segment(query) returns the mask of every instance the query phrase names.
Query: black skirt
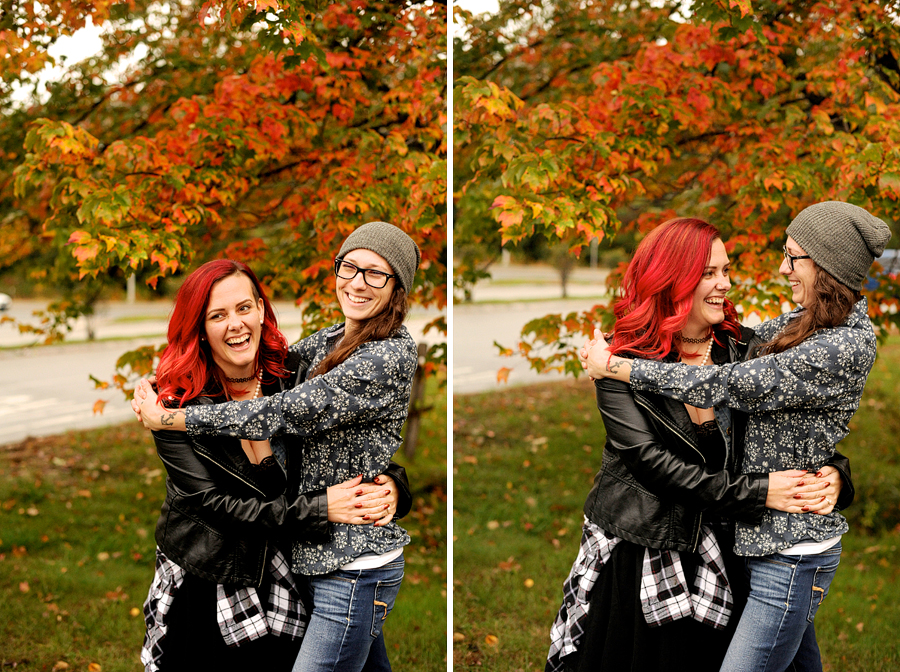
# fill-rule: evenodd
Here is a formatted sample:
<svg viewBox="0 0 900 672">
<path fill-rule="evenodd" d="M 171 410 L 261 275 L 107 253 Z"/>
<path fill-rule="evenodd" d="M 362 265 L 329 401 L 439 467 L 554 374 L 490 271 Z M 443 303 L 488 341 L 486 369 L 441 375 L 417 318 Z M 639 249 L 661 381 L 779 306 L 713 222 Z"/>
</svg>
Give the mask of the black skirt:
<svg viewBox="0 0 900 672">
<path fill-rule="evenodd" d="M 269 635 L 231 647 L 226 645 L 217 622 L 216 607 L 216 596 L 217 584 L 186 572 L 185 578 L 174 599 L 168 615 L 168 632 L 162 644 L 163 656 L 159 662 L 161 672 L 196 672 L 200 670 L 215 670 L 219 672 L 243 672 L 258 669 L 260 665 L 273 672 L 289 672 L 292 668 L 303 640 Z M 268 591 L 267 579 L 259 591 L 263 600 Z"/>
<path fill-rule="evenodd" d="M 746 599 L 743 576 L 742 560 L 733 556 L 730 540 L 724 538 L 717 533 L 735 600 L 735 609 L 725 630 L 718 630 L 690 618 L 685 618 L 652 628 L 645 621 L 640 602 L 640 585 L 645 548 L 623 540 L 615 547 L 608 562 L 601 570 L 590 597 L 590 607 L 585 628 L 578 651 L 563 659 L 569 669 L 578 672 L 656 672 L 689 668 L 693 672 L 718 672 Z M 689 553 L 680 553 L 688 585 L 692 584 L 696 557 Z"/>
</svg>

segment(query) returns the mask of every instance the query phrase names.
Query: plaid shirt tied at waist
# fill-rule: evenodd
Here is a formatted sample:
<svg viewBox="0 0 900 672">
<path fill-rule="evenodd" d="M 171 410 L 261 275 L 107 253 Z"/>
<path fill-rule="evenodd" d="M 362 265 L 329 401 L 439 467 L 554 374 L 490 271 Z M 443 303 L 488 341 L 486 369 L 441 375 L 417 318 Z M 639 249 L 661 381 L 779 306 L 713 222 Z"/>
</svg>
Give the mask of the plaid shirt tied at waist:
<svg viewBox="0 0 900 672">
<path fill-rule="evenodd" d="M 276 548 L 266 568 L 271 581 L 264 606 L 258 591 L 252 586 L 217 585 L 217 620 L 222 637 L 228 646 L 239 646 L 243 643 L 268 635 L 287 637 L 297 639 L 303 636 L 308 620 L 308 615 L 286 558 Z M 165 648 L 165 639 L 168 629 L 167 616 L 187 573 L 157 549 L 156 571 L 144 608 L 146 631 L 140 658 L 147 672 L 158 672 Z"/>
<path fill-rule="evenodd" d="M 693 579 L 693 591 L 689 588 L 678 552 L 646 548 L 644 552 L 640 597 L 644 617 L 649 626 L 656 627 L 681 618 L 689 617 L 717 629 L 724 629 L 729 621 L 733 605 L 732 593 L 725 571 L 721 550 L 711 529 L 702 525 L 697 552 L 700 557 Z M 602 568 L 608 562 L 614 548 L 622 539 L 608 533 L 589 520 L 585 520 L 579 553 L 569 575 L 563 584 L 564 600 L 551 630 L 551 643 L 545 672 L 563 672 L 563 659 L 576 651 L 583 635 L 590 604 L 590 595 Z"/>
</svg>

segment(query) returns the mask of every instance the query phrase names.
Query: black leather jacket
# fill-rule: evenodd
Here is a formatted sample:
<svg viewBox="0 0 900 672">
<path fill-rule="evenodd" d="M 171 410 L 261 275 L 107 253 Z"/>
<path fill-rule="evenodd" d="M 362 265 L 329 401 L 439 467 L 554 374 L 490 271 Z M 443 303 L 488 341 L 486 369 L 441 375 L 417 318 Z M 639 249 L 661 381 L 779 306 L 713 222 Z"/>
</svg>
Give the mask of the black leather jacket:
<svg viewBox="0 0 900 672">
<path fill-rule="evenodd" d="M 325 489 L 298 495 L 290 474 L 291 449 L 287 449 L 288 485 L 281 494 L 266 493 L 266 486 L 247 458 L 238 439 L 224 436 L 189 438 L 185 432 L 153 431 L 157 452 L 167 471 L 166 496 L 156 528 L 156 543 L 165 555 L 187 571 L 213 582 L 259 586 L 274 543 L 280 545 L 289 559 L 290 540 L 299 536 L 325 536 L 330 524 L 327 518 L 327 498 Z M 386 472 L 396 483 L 399 497 L 397 519 L 410 511 L 412 500 L 405 469 L 392 462 Z M 267 394 L 294 383 L 292 376 L 276 386 L 266 388 Z M 193 403 L 215 403 L 214 399 L 199 397 Z M 289 360 L 287 366 L 296 372 L 297 362 Z"/>
<path fill-rule="evenodd" d="M 586 517 L 604 529 L 628 541 L 647 547 L 683 551 L 694 551 L 698 542 L 700 526 L 713 516 L 732 518 L 752 523 L 762 518 L 768 489 L 768 476 L 764 474 L 739 475 L 746 418 L 742 413 L 732 410 L 732 426 L 728 434 L 732 448 L 722 462 L 726 469 L 713 469 L 707 466 L 699 450 L 693 426 L 684 404 L 659 395 L 632 390 L 628 384 L 603 378 L 595 383 L 598 407 L 602 415 L 607 435 L 601 467 L 584 507 Z M 727 339 L 727 347 L 714 346 L 711 359 L 718 364 L 742 360 L 757 341 L 752 330 L 744 328 L 741 340 Z M 848 461 L 837 453 L 831 464 L 841 472 L 843 483 L 838 506 L 845 509 L 854 497 Z"/>
</svg>

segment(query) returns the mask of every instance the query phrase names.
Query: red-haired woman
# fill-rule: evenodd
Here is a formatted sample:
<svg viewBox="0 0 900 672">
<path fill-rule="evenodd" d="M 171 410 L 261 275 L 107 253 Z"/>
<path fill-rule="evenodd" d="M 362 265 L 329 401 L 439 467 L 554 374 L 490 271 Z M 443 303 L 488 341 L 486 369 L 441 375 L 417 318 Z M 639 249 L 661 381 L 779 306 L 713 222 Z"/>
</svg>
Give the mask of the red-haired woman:
<svg viewBox="0 0 900 672">
<path fill-rule="evenodd" d="M 405 232 L 387 222 L 370 222 L 356 229 L 346 238 L 335 259 L 335 291 L 345 321 L 322 330 L 291 347 L 310 368 L 305 382 L 285 392 L 263 399 L 170 411 L 158 406 L 149 385 L 139 386 L 133 405 L 143 405 L 144 424 L 152 429 L 165 426 L 187 431 L 189 436 L 221 434 L 259 441 L 281 434 L 305 437 L 300 482 L 301 492 L 344 480 L 348 475 L 363 474 L 367 479 L 381 472 L 399 446 L 402 428 L 408 413 L 412 381 L 418 360 L 415 342 L 403 324 L 407 310 L 407 299 L 421 258 L 418 246 Z M 294 538 L 292 570 L 307 577 L 313 597 L 313 612 L 294 670 L 298 672 L 330 671 L 359 672 L 366 664 L 368 669 L 389 670 L 381 629 L 393 606 L 403 578 L 403 549 L 410 537 L 394 521 L 382 526 L 333 525 L 325 542 Z"/>
<path fill-rule="evenodd" d="M 385 497 L 386 485 L 360 484 L 360 479 L 297 494 L 295 480 L 299 466 L 276 442 L 242 440 L 225 437 L 187 437 L 183 432 L 153 431 L 158 453 L 167 470 L 166 497 L 156 529 L 157 553 L 156 573 L 144 608 L 147 630 L 141 656 L 147 670 L 241 669 L 263 660 L 270 669 L 288 669 L 295 659 L 308 618 L 303 600 L 306 588 L 295 581 L 282 549 L 287 538 L 326 539 L 331 523 L 365 524 L 386 516 L 388 507 L 396 507 L 397 496 Z M 292 377 L 300 367 L 297 357 L 288 357 L 287 341 L 278 329 L 273 309 L 254 273 L 243 263 L 220 259 L 207 263 L 188 276 L 177 295 L 168 330 L 168 342 L 156 374 L 162 398 L 178 408 L 212 404 L 218 401 L 251 399 L 277 392 L 293 383 Z"/>
<path fill-rule="evenodd" d="M 745 417 L 725 407 L 698 408 L 651 394 L 634 391 L 625 383 L 599 379 L 594 386 L 607 437 L 600 470 L 584 507 L 585 522 L 580 553 L 564 586 L 565 600 L 554 625 L 547 669 L 662 671 L 676 664 L 700 671 L 719 671 L 747 590 L 741 583 L 741 569 L 732 552 L 733 532 L 729 520 L 757 521 L 768 507 L 788 511 L 828 512 L 840 489 L 832 467 L 823 467 L 820 480 L 797 470 L 768 474 L 739 475 Z M 725 297 L 730 288 L 728 255 L 717 230 L 703 220 L 684 218 L 669 221 L 652 230 L 638 247 L 624 277 L 621 297 L 613 307 L 617 318 L 612 350 L 622 356 L 682 362 L 696 366 L 742 360 L 756 341 L 752 330 L 740 326 L 733 304 Z"/>
</svg>

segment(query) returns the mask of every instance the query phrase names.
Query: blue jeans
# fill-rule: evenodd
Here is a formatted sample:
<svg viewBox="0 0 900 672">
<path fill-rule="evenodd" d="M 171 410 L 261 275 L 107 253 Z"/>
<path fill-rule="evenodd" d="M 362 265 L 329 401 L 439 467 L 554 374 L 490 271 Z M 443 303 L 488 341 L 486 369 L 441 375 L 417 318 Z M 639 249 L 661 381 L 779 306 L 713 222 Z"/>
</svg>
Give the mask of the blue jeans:
<svg viewBox="0 0 900 672">
<path fill-rule="evenodd" d="M 797 556 L 779 554 L 745 559 L 750 585 L 750 594 L 720 672 L 782 672 L 789 670 L 800 672 L 821 672 L 822 668 L 813 622 L 819 606 L 826 596 L 840 560 L 841 546 L 840 542 L 820 554 Z"/>
<path fill-rule="evenodd" d="M 293 668 L 293 672 L 361 672 L 366 665 L 366 670 L 390 671 L 390 667 L 383 642 L 382 627 L 393 606 L 403 578 L 404 559 L 402 555 L 386 565 L 375 569 L 355 570 L 338 570 L 326 575 L 308 577 L 314 606 L 299 654 Z M 367 662 L 371 649 L 372 659 Z"/>
</svg>

